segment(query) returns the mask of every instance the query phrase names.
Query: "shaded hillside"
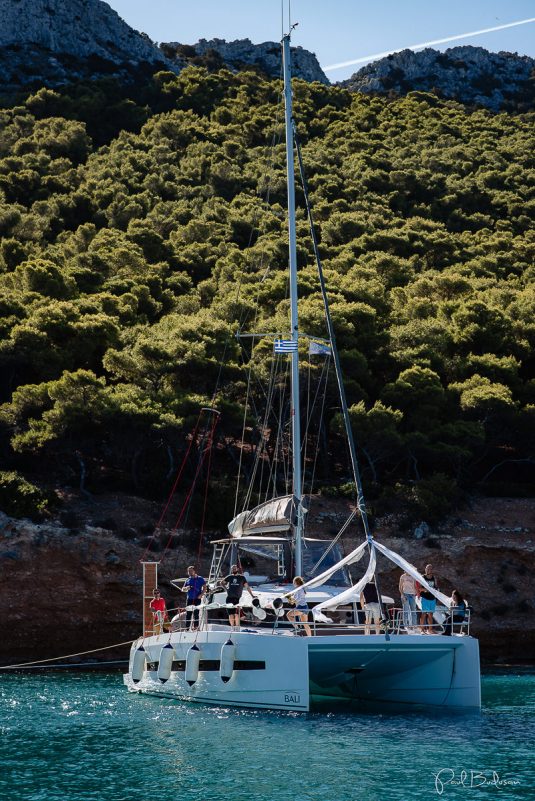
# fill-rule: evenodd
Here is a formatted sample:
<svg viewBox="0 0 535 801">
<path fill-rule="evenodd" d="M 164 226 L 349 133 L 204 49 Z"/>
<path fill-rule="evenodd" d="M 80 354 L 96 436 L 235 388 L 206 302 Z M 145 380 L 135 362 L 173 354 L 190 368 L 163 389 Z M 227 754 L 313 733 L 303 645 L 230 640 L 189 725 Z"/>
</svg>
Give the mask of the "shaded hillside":
<svg viewBox="0 0 535 801">
<path fill-rule="evenodd" d="M 87 500 L 70 496 L 71 520 L 37 525 L 24 521 L 10 520 L 0 513 L 0 560 L 10 579 L 0 585 L 0 604 L 11 612 L 0 631 L 0 660 L 1 664 L 56 657 L 135 639 L 140 633 L 142 584 L 139 560 L 143 555 L 145 521 L 156 514 L 155 506 L 130 497 L 106 495 L 101 502 L 108 521 L 95 518 L 95 505 Z M 483 664 L 533 664 L 535 660 L 535 618 L 533 614 L 532 566 L 535 505 L 514 499 L 477 499 L 471 506 L 457 511 L 462 517 L 449 519 L 423 539 L 416 539 L 409 533 L 400 531 L 395 521 L 379 521 L 377 537 L 417 566 L 432 562 L 442 590 L 448 594 L 457 586 L 468 600 L 473 611 L 472 633 L 479 638 Z M 184 596 L 169 584 L 169 579 L 185 575 L 185 566 L 197 557 L 198 532 L 188 532 L 190 536 L 179 538 L 159 568 L 160 584 L 170 609 L 182 604 Z M 321 501 L 314 506 L 310 531 L 324 533 L 326 526 L 347 519 L 347 504 Z M 399 569 L 383 559 L 378 560 L 382 591 L 399 605 Z M 128 645 L 119 650 L 101 652 L 90 656 L 98 660 L 126 658 Z M 361 536 L 357 526 L 345 540 L 345 553 L 355 547 Z M 208 548 L 199 568 L 205 576 L 210 563 Z M 39 609 L 34 604 L 35 577 L 39 575 Z M 13 586 L 17 587 L 18 604 L 12 608 Z M 168 531 L 162 531 L 161 543 L 168 539 Z"/>
<path fill-rule="evenodd" d="M 184 451 L 200 406 L 212 403 L 215 386 L 222 415 L 214 456 L 213 500 L 225 496 L 223 476 L 235 473 L 250 352 L 241 351 L 235 338 L 237 320 L 258 304 L 258 331 L 287 328 L 284 146 L 277 107 L 281 86 L 250 74 L 189 67 L 177 75 L 162 71 L 130 95 L 112 81 L 55 91 L 43 89 L 0 113 L 0 322 L 1 452 L 5 469 L 20 475 L 2 478 L 4 502 L 31 493 L 19 477 L 25 475 L 46 491 L 78 482 L 89 492 L 112 486 L 161 497 Z M 368 491 L 378 512 L 401 502 L 412 516 L 440 517 L 460 493 L 477 485 L 487 492 L 532 493 L 534 472 L 535 335 L 533 155 L 533 115 L 492 115 L 417 92 L 395 101 L 297 81 L 295 115 L 302 141 L 353 421 Z M 302 329 L 320 336 L 324 333 L 311 248 L 298 189 L 298 223 Z M 325 404 L 330 450 L 323 447 L 318 483 L 337 493 L 347 480 L 333 381 Z M 254 354 L 260 373 L 269 371 L 271 348 L 260 342 Z M 218 526 L 229 510 L 214 502 L 211 511 Z M 311 362 L 312 378 L 321 369 Z"/>
</svg>

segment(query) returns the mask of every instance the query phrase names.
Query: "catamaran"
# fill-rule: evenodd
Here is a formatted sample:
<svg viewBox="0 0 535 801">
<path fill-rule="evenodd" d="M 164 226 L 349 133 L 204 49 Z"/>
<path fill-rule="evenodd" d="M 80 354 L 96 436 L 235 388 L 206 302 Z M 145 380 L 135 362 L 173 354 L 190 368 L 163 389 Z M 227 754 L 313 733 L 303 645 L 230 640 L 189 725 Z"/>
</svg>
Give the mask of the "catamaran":
<svg viewBox="0 0 535 801">
<path fill-rule="evenodd" d="M 444 630 L 441 620 L 449 610 L 450 601 L 410 564 L 371 534 L 321 261 L 318 251 L 302 160 L 293 122 L 289 32 L 282 40 L 288 209 L 290 332 L 275 339 L 274 351 L 289 361 L 291 395 L 291 493 L 269 497 L 251 509 L 243 508 L 230 522 L 228 536 L 213 542 L 213 556 L 205 594 L 187 626 L 182 613 L 166 631 L 150 609 L 151 594 L 158 582 L 158 562 L 143 562 L 143 634 L 132 644 L 128 673 L 123 677 L 129 691 L 217 705 L 306 712 L 325 701 L 353 709 L 421 706 L 465 710 L 480 709 L 480 675 L 478 642 L 470 633 L 470 613 Z M 304 339 L 311 352 L 327 354 L 335 371 L 356 496 L 355 507 L 334 539 L 314 538 L 306 534 L 307 498 L 303 491 L 300 398 L 300 348 Z M 296 152 L 299 163 L 325 315 L 327 339 L 310 338 L 299 330 L 294 174 Z M 392 604 L 380 591 L 377 567 L 378 554 L 394 563 L 436 598 L 443 611 L 435 616 L 431 631 L 418 630 L 418 621 Z M 243 622 L 238 628 L 229 626 L 227 596 L 220 582 L 233 564 L 248 565 L 261 572 L 244 574 L 254 597 L 243 592 L 235 610 Z M 311 609 L 307 627 L 294 616 L 291 623 L 286 615 L 295 591 L 290 582 L 296 576 L 303 577 L 307 601 Z M 364 587 L 375 584 L 380 611 L 380 625 L 370 627 L 363 619 L 358 604 Z M 364 540 L 345 557 L 340 550 L 340 538 L 355 522 L 362 526 Z M 352 579 L 350 569 L 368 560 L 359 580 Z"/>
</svg>

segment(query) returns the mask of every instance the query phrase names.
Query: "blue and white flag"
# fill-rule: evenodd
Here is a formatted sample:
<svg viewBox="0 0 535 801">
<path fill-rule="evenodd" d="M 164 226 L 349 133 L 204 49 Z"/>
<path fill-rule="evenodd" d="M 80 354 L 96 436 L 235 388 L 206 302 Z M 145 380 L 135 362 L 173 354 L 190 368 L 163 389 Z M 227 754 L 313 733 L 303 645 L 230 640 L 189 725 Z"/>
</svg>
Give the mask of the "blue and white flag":
<svg viewBox="0 0 535 801">
<path fill-rule="evenodd" d="M 326 356 L 331 354 L 331 348 L 329 344 L 313 341 L 311 341 L 309 347 L 309 355 L 324 355 Z"/>
<path fill-rule="evenodd" d="M 298 347 L 297 341 L 290 340 L 276 339 L 274 342 L 274 353 L 289 353 L 297 351 Z"/>
</svg>

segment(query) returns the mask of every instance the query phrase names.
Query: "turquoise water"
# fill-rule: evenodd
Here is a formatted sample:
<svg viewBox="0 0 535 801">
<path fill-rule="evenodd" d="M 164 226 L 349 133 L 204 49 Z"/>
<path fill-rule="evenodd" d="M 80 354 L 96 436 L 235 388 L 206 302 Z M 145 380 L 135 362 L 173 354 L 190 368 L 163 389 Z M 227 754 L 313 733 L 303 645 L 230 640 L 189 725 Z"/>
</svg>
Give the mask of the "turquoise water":
<svg viewBox="0 0 535 801">
<path fill-rule="evenodd" d="M 364 715 L 272 713 L 206 707 L 128 694 L 123 687 L 120 674 L 63 672 L 4 675 L 0 678 L 0 722 L 1 746 L 0 799 L 7 801 L 227 801 L 409 801 L 437 799 L 473 801 L 535 799 L 535 675 L 488 675 L 483 678 L 484 707 L 481 715 Z"/>
</svg>

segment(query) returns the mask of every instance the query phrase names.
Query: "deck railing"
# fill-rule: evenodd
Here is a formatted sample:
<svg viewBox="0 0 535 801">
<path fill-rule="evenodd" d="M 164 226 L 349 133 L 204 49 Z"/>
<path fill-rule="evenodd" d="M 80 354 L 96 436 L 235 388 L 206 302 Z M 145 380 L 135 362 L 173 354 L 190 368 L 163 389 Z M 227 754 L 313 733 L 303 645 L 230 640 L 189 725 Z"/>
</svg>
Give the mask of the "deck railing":
<svg viewBox="0 0 535 801">
<path fill-rule="evenodd" d="M 297 632 L 303 631 L 305 623 L 310 627 L 313 636 L 322 636 L 334 634 L 366 634 L 386 633 L 402 636 L 409 634 L 435 634 L 468 635 L 470 631 L 470 610 L 438 608 L 431 625 L 423 621 L 423 614 L 419 609 L 412 613 L 412 617 L 402 608 L 391 607 L 388 612 L 388 617 L 383 619 L 377 625 L 374 620 L 365 623 L 365 613 L 359 610 L 356 614 L 348 612 L 345 621 L 318 622 L 310 612 L 307 621 L 298 621 L 290 622 L 286 617 L 286 613 L 276 618 L 271 617 L 261 620 L 254 616 L 250 607 L 232 607 L 241 616 L 241 625 L 243 629 L 250 628 L 277 633 L 287 632 L 293 629 Z M 163 629 L 167 631 L 184 631 L 198 626 L 201 630 L 212 624 L 219 625 L 227 625 L 229 608 L 224 604 L 214 608 L 195 607 L 198 617 L 191 608 L 192 618 L 186 626 L 186 610 L 178 610 L 179 614 L 172 620 L 164 624 Z M 154 634 L 162 631 L 155 629 Z"/>
</svg>

